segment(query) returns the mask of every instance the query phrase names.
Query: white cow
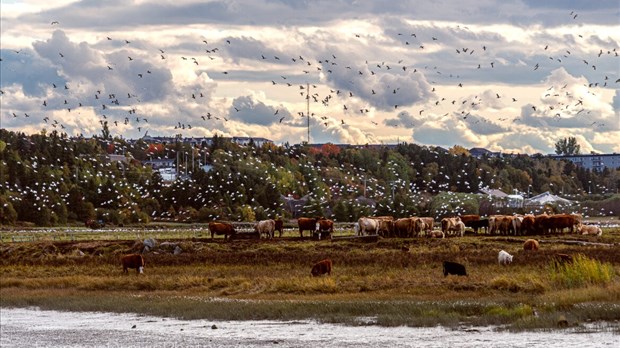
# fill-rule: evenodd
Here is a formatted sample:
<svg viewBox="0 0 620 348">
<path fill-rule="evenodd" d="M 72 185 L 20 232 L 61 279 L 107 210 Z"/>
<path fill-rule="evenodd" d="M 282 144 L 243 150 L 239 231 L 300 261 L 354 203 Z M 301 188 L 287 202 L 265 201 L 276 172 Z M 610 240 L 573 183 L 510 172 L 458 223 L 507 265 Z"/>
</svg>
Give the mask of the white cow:
<svg viewBox="0 0 620 348">
<path fill-rule="evenodd" d="M 270 219 L 268 220 L 262 220 L 257 222 L 254 226 L 255 231 L 261 235 L 265 234 L 267 239 L 268 238 L 273 238 L 275 229 L 275 221 Z"/>
<path fill-rule="evenodd" d="M 362 217 L 358 219 L 358 223 L 359 229 L 357 233 L 359 236 L 368 235 L 374 235 L 378 234 L 379 228 L 379 224 L 377 220 L 370 218 Z"/>
<path fill-rule="evenodd" d="M 514 257 L 507 252 L 503 250 L 500 250 L 498 254 L 498 261 L 500 265 L 507 265 L 513 262 L 513 258 Z"/>
<path fill-rule="evenodd" d="M 578 232 L 583 235 L 593 235 L 600 236 L 602 235 L 602 231 L 599 225 L 580 225 L 578 228 Z"/>
</svg>

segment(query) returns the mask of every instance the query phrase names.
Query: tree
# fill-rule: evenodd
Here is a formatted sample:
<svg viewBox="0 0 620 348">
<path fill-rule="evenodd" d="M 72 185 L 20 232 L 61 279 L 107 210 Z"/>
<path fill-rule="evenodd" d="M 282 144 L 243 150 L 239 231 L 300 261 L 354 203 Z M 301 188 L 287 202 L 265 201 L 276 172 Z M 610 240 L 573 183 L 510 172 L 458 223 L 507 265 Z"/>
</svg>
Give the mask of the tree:
<svg viewBox="0 0 620 348">
<path fill-rule="evenodd" d="M 555 144 L 555 149 L 556 154 L 561 155 L 576 155 L 580 153 L 580 146 L 577 142 L 576 137 L 570 137 L 559 140 Z"/>
<path fill-rule="evenodd" d="M 106 140 L 110 139 L 111 137 L 107 121 L 104 121 L 102 125 L 102 138 Z"/>
</svg>

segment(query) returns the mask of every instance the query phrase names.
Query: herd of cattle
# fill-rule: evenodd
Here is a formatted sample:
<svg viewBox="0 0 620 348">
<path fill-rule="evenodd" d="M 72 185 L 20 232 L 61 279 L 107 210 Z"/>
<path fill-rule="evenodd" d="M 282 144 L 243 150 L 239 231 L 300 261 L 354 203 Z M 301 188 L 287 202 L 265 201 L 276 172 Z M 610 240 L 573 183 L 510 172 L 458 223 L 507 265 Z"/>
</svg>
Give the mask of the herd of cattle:
<svg viewBox="0 0 620 348">
<path fill-rule="evenodd" d="M 445 238 L 445 236 L 463 236 L 467 227 L 471 228 L 476 235 L 480 231 L 486 234 L 517 235 L 536 235 L 568 232 L 572 233 L 589 234 L 600 236 L 602 232 L 599 226 L 583 224 L 581 215 L 575 214 L 558 214 L 552 215 L 543 214 L 539 215 L 494 215 L 483 219 L 478 215 L 464 215 L 441 219 L 437 225 L 439 229 L 435 230 L 435 219 L 431 217 L 415 217 L 395 219 L 390 216 L 362 217 L 354 225 L 355 236 L 378 235 L 384 237 L 396 237 L 407 238 L 424 236 L 438 238 Z M 309 231 L 320 240 L 324 236 L 332 236 L 334 229 L 334 221 L 322 217 L 314 218 L 302 217 L 297 220 L 300 236 L 303 237 L 304 231 Z M 279 219 L 271 219 L 255 222 L 252 235 L 257 238 L 273 238 L 276 230 L 282 238 L 284 227 L 283 221 Z M 237 232 L 232 224 L 225 222 L 211 222 L 208 226 L 212 239 L 216 235 L 224 235 L 226 239 L 237 237 Z M 123 270 L 126 274 L 129 268 L 136 269 L 137 273 L 142 273 L 145 265 L 144 258 L 139 254 L 124 255 L 121 259 Z M 449 261 L 443 261 L 443 268 L 444 277 L 450 274 L 462 276 L 467 275 L 464 265 Z M 332 260 L 326 259 L 315 264 L 311 271 L 312 276 L 317 276 L 325 274 L 330 275 L 332 271 Z M 513 256 L 502 249 L 498 254 L 498 261 L 500 265 L 507 265 L 513 262 Z M 527 239 L 523 245 L 524 251 L 535 251 L 539 249 L 539 243 L 534 239 Z M 567 255 L 557 254 L 556 259 L 570 262 L 571 258 Z"/>
<path fill-rule="evenodd" d="M 443 238 L 447 236 L 463 236 L 468 226 L 477 235 L 479 231 L 491 235 L 537 235 L 568 232 L 573 233 L 601 235 L 602 231 L 599 226 L 582 224 L 582 217 L 578 214 L 543 214 L 539 215 L 493 215 L 483 219 L 478 215 L 466 215 L 442 218 L 438 224 L 439 230 L 435 230 L 435 220 L 431 217 L 415 217 L 395 219 L 389 216 L 377 217 L 361 217 L 353 228 L 357 235 L 377 234 L 386 237 L 418 237 L 424 235 L 431 237 Z"/>
<path fill-rule="evenodd" d="M 423 236 L 441 238 L 448 236 L 463 236 L 468 227 L 476 234 L 481 233 L 491 235 L 539 235 L 568 232 L 572 233 L 589 234 L 600 236 L 602 232 L 599 226 L 583 224 L 581 214 L 542 214 L 540 215 L 493 215 L 482 219 L 479 215 L 465 215 L 443 218 L 437 222 L 431 217 L 413 217 L 396 219 L 390 216 L 362 217 L 355 223 L 353 227 L 356 236 L 376 235 L 384 237 L 394 237 L 407 238 Z M 308 217 L 301 217 L 297 219 L 300 236 L 303 237 L 304 231 L 310 231 L 312 235 L 320 239 L 326 236 L 332 236 L 334 229 L 334 224 L 332 220 L 321 217 L 312 218 Z M 273 238 L 276 230 L 281 238 L 284 229 L 282 219 L 270 219 L 256 222 L 253 227 L 253 235 L 257 237 Z M 211 222 L 208 227 L 212 238 L 216 235 L 222 235 L 233 238 L 238 234 L 232 224 L 225 222 Z"/>
</svg>

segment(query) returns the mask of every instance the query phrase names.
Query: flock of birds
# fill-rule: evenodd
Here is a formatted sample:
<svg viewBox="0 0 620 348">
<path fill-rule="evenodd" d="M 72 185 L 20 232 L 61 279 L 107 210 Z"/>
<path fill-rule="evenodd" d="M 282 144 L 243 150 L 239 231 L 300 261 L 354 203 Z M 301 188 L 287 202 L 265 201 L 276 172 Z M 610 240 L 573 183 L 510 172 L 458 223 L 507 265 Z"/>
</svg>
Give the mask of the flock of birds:
<svg viewBox="0 0 620 348">
<path fill-rule="evenodd" d="M 210 207 L 215 209 L 208 218 L 215 220 L 226 218 L 217 212 L 218 207 L 229 204 L 236 205 L 246 204 L 256 211 L 261 210 L 268 216 L 272 217 L 280 214 L 282 209 L 304 211 L 309 215 L 325 213 L 314 209 L 318 205 L 325 209 L 335 197 L 341 197 L 351 209 L 371 215 L 387 211 L 396 216 L 409 216 L 412 206 L 429 206 L 429 193 L 445 192 L 449 199 L 433 209 L 436 216 L 467 212 L 468 197 L 450 191 L 451 177 L 465 183 L 470 191 L 492 186 L 494 178 L 488 182 L 480 181 L 477 187 L 470 187 L 468 183 L 473 181 L 470 172 L 463 169 L 459 172 L 451 173 L 446 167 L 438 166 L 432 175 L 424 174 L 423 168 L 434 166 L 432 161 L 407 164 L 418 169 L 426 182 L 426 187 L 419 187 L 407 179 L 402 163 L 391 159 L 384 165 L 380 161 L 375 164 L 382 167 L 391 180 L 384 184 L 366 170 L 349 163 L 331 166 L 308 156 L 295 147 L 273 150 L 268 148 L 258 149 L 253 146 L 242 146 L 235 150 L 221 151 L 211 154 L 211 163 L 215 169 L 207 172 L 211 185 L 203 185 L 189 176 L 175 181 L 170 187 L 171 194 L 164 199 L 175 207 L 177 216 L 166 210 L 153 210 L 150 219 L 171 220 L 184 216 L 189 219 L 189 214 L 185 211 L 189 206 Z M 51 179 L 38 181 L 26 186 L 17 179 L 13 185 L 6 181 L 3 185 L 14 205 L 26 199 L 36 213 L 47 207 L 54 212 L 63 205 L 71 209 L 76 200 L 67 189 L 73 185 L 89 187 L 96 181 L 97 209 L 136 212 L 144 211 L 139 202 L 148 198 L 162 199 L 163 192 L 154 189 L 153 177 L 148 176 L 136 178 L 135 171 L 131 178 L 124 173 L 125 167 L 110 161 L 79 156 L 75 152 L 74 143 L 77 139 L 45 137 L 49 152 L 57 154 L 56 158 L 48 158 L 38 155 L 22 159 L 21 164 L 31 176 Z M 275 200 L 268 206 L 259 206 L 253 191 L 255 177 L 269 189 L 278 187 L 279 191 L 288 195 L 282 199 Z M 268 160 L 273 152 L 293 159 L 296 164 L 295 168 L 280 165 Z M 71 170 L 69 177 L 59 174 L 67 171 L 67 166 L 59 158 L 74 155 L 78 169 Z M 118 143 L 118 147 L 127 152 L 135 151 L 137 144 L 129 143 Z M 407 195 L 406 202 L 394 200 L 394 192 Z M 428 148 L 436 161 L 440 154 L 437 149 Z M 300 173 L 304 173 L 303 179 L 290 180 Z M 606 215 L 605 211 L 581 212 Z M 289 203 L 306 205 L 290 207 Z M 291 199 L 304 195 L 304 200 Z M 348 218 L 352 220 L 356 217 L 351 213 Z M 493 178 L 488 171 L 486 176 Z M 369 201 L 377 202 L 374 206 Z"/>
<path fill-rule="evenodd" d="M 477 110 L 487 105 L 499 102 L 518 105 L 519 99 L 499 90 L 460 97 L 442 96 L 442 88 L 450 85 L 461 88 L 467 85 L 467 81 L 449 67 L 443 69 L 437 66 L 417 66 L 407 63 L 405 58 L 392 62 L 367 60 L 353 63 L 334 54 L 319 58 L 258 53 L 256 61 L 273 66 L 300 68 L 292 76 L 282 75 L 267 82 L 272 87 L 277 85 L 297 90 L 301 97 L 311 103 L 313 111 L 281 112 L 280 108 L 275 108 L 272 122 L 297 127 L 305 126 L 301 119 L 308 117 L 324 131 L 333 126 L 345 126 L 352 117 L 372 114 L 374 110 L 392 108 L 393 112 L 407 111 L 414 120 L 430 114 L 443 118 L 449 117 L 474 123 L 487 122 L 495 124 L 521 121 L 520 115 L 504 115 L 495 120 L 477 115 Z M 225 110 L 220 109 L 201 112 L 188 119 L 162 125 L 162 120 L 158 120 L 158 127 L 150 127 L 149 116 L 139 106 L 145 97 L 142 90 L 116 91 L 96 90 L 88 97 L 78 81 L 65 81 L 59 77 L 57 81 L 49 81 L 51 90 L 42 102 L 40 111 L 10 111 L 13 118 L 41 119 L 43 127 L 56 128 L 71 135 L 78 135 L 75 126 L 71 129 L 60 119 L 53 117 L 49 111 L 64 110 L 78 119 L 81 108 L 91 108 L 97 116 L 102 126 L 111 126 L 114 134 L 127 133 L 133 129 L 141 136 L 148 135 L 149 129 L 157 131 L 174 129 L 175 133 L 197 134 L 191 130 L 197 128 L 227 133 L 226 122 L 234 119 L 244 106 L 232 105 Z M 211 71 L 208 63 L 217 59 L 219 68 L 229 58 L 221 52 L 230 52 L 237 39 L 231 36 L 214 44 L 205 39 L 200 43 L 201 51 L 195 56 L 178 56 L 158 47 L 157 58 L 147 61 L 133 46 L 133 39 L 118 39 L 108 36 L 104 40 L 120 44 L 119 52 L 126 54 L 126 62 L 110 61 L 99 68 L 109 73 L 109 79 L 125 78 L 135 80 L 127 85 L 144 86 L 155 82 L 151 75 L 167 70 L 167 60 L 180 59 L 186 69 L 192 69 L 197 73 L 205 71 L 214 79 L 237 79 L 235 70 Z M 527 105 L 534 114 L 551 115 L 557 120 L 568 117 L 586 117 L 591 112 L 584 103 L 585 95 L 574 94 L 563 85 L 550 85 L 540 105 Z M 619 56 L 617 47 L 601 48 L 591 57 L 578 56 L 564 47 L 554 47 L 552 43 L 543 43 L 539 56 L 548 55 L 548 61 L 540 61 L 530 67 L 532 71 L 557 69 L 567 63 L 582 62 L 596 73 L 599 59 Z M 454 54 L 463 57 L 463 61 L 472 65 L 468 71 L 510 69 L 500 58 L 496 58 L 490 44 L 483 43 L 472 47 L 452 47 Z M 414 33 L 396 33 L 392 39 L 411 51 L 406 54 L 424 51 L 431 47 L 449 50 L 439 37 Z M 180 106 L 186 105 L 194 111 L 206 108 L 193 108 L 206 102 L 210 91 L 196 90 L 181 98 Z M 601 73 L 598 79 L 586 85 L 586 93 L 595 95 L 599 88 L 606 88 L 614 81 L 619 84 L 620 79 Z M 430 82 L 424 99 L 418 103 L 405 82 L 411 79 Z M 411 120 L 409 125 L 397 118 L 384 120 L 384 125 L 411 128 L 417 125 Z M 116 75 L 116 67 L 141 61 L 145 63 L 129 69 L 132 76 L 120 76 L 128 71 L 124 68 Z M 359 40 L 363 46 L 370 39 L 363 34 L 354 34 L 353 40 Z M 58 51 L 58 64 L 62 65 L 70 53 Z M 336 79 L 348 80 L 349 89 L 333 87 L 339 84 Z M 589 125 L 594 128 L 605 127 L 605 123 L 594 121 Z M 375 127 L 381 124 L 373 117 L 368 117 L 368 122 Z M 392 84 L 381 85 L 379 82 L 395 77 Z M 468 26 L 458 26 L 456 30 L 469 31 Z M 314 83 L 299 83 L 301 75 L 306 80 Z M 22 49 L 12 51 L 15 55 L 24 54 Z M 57 20 L 50 24 L 55 28 L 61 24 Z M 576 20 L 576 12 L 571 12 L 569 18 Z M 391 101 L 391 107 L 384 104 Z M 580 40 L 588 40 L 580 35 Z"/>
<path fill-rule="evenodd" d="M 408 110 L 417 117 L 443 110 L 443 116 L 466 120 L 470 117 L 477 122 L 496 122 L 480 117 L 472 117 L 483 104 L 499 101 L 518 104 L 518 98 L 499 91 L 460 98 L 442 98 L 440 85 L 451 83 L 453 87 L 463 88 L 467 83 L 461 76 L 436 66 L 416 66 L 399 59 L 392 62 L 367 60 L 355 64 L 333 53 L 320 58 L 312 58 L 297 54 L 293 56 L 258 54 L 256 60 L 265 64 L 298 67 L 299 71 L 293 76 L 283 75 L 265 82 L 265 88 L 275 86 L 296 90 L 304 101 L 311 103 L 313 112 L 308 115 L 307 111 L 292 112 L 274 107 L 273 123 L 301 126 L 301 118 L 311 118 L 326 127 L 346 126 L 350 117 L 370 115 L 377 104 L 373 99 L 404 100 L 404 104 L 395 103 L 388 106 L 395 112 Z M 112 134 L 134 129 L 141 135 L 147 135 L 151 127 L 150 117 L 140 106 L 144 97 L 140 90 L 118 91 L 97 90 L 85 98 L 79 82 L 59 79 L 50 83 L 48 97 L 40 101 L 40 111 L 11 111 L 11 118 L 28 118 L 32 123 L 41 122 L 42 127 L 49 126 L 64 134 L 70 127 L 50 111 L 63 110 L 79 119 L 80 110 L 91 107 L 98 116 L 102 127 L 111 127 Z M 394 189 L 410 191 L 413 204 L 425 204 L 420 187 L 409 187 L 399 173 L 400 167 L 397 163 L 388 163 L 387 169 L 394 178 L 391 188 L 382 186 L 363 169 L 342 164 L 335 168 L 317 167 L 290 148 L 285 154 L 299 160 L 299 170 L 317 173 L 301 183 L 302 187 L 326 187 L 331 193 L 338 192 L 347 195 L 357 192 L 364 182 L 370 196 L 377 200 L 385 198 Z M 229 195 L 233 202 L 244 197 L 245 187 L 231 187 L 233 173 L 226 175 L 210 173 L 215 185 L 199 188 L 190 177 L 174 187 L 173 204 L 178 204 L 177 197 L 190 200 L 198 205 L 221 204 L 210 199 L 217 193 Z M 573 94 L 563 85 L 553 85 L 545 92 L 543 105 L 530 105 L 533 112 L 554 113 L 559 120 L 569 113 L 585 117 L 590 112 L 584 104 L 584 95 Z M 351 86 L 365 85 L 364 79 L 375 81 L 399 74 L 414 80 L 419 73 L 429 80 L 428 100 L 416 110 L 400 95 L 408 93 L 406 85 L 396 79 L 396 84 L 386 85 L 376 84 L 365 91 L 358 88 L 338 88 L 328 85 L 341 78 L 348 79 Z M 35 209 L 53 208 L 62 203 L 70 205 L 68 193 L 62 193 L 63 177 L 56 181 L 25 186 L 4 184 L 8 191 L 17 193 L 11 199 L 18 201 L 33 194 L 36 199 Z M 580 61 L 597 73 L 597 60 L 605 58 L 616 59 L 619 55 L 616 47 L 602 48 L 591 57 L 578 57 L 569 50 L 544 43 L 539 52 L 549 58 L 530 67 L 531 71 L 556 68 L 569 61 Z M 98 207 L 136 210 L 138 198 L 152 195 L 147 186 L 129 182 L 126 177 L 117 177 L 112 186 L 98 187 L 98 193 L 112 197 Z M 243 109 L 232 104 L 226 111 L 208 111 L 196 114 L 192 120 L 176 120 L 166 125 L 179 133 L 201 127 L 217 131 Z M 261 172 L 264 180 L 274 185 L 277 175 L 293 175 L 290 170 L 259 159 L 254 147 L 247 147 L 241 152 L 226 152 L 220 160 L 227 164 L 241 161 Z M 236 44 L 235 38 L 228 38 L 214 45 L 207 40 L 202 40 L 200 55 L 179 57 L 186 68 L 204 72 L 210 61 L 225 61 L 221 53 Z M 472 63 L 470 70 L 490 70 L 507 68 L 493 56 L 493 47 L 482 44 L 475 47 L 453 47 L 455 54 Z M 133 85 L 148 85 L 152 76 L 166 69 L 167 60 L 178 58 L 159 48 L 156 60 L 165 66 L 160 67 L 154 62 L 141 65 L 124 78 L 135 80 Z M 408 49 L 420 51 L 442 44 L 440 37 L 424 37 L 415 33 L 397 33 L 392 39 Z M 74 179 L 81 182 L 107 177 L 118 170 L 116 164 L 92 159 L 79 159 L 91 162 L 91 171 L 76 172 Z M 28 168 L 36 173 L 44 163 L 53 170 L 62 170 L 64 164 L 49 158 L 34 157 L 26 159 Z M 586 94 L 594 94 L 620 80 L 601 73 L 598 80 L 586 85 Z M 131 64 L 142 59 L 128 54 L 124 62 L 109 62 L 98 68 L 115 78 L 118 65 Z M 211 94 L 206 90 L 196 90 L 182 97 L 186 102 L 199 104 Z M 452 212 L 465 204 L 455 193 L 453 202 L 442 207 L 438 214 Z M 327 193 L 320 190 L 310 190 L 309 196 L 314 202 L 327 203 Z M 208 73 L 222 79 L 234 79 L 236 71 L 230 69 Z M 132 51 L 132 40 L 106 37 L 105 41 L 118 41 L 126 52 Z M 438 168 L 441 176 L 458 175 L 460 181 L 469 182 L 464 173 L 444 173 L 445 168 Z M 283 207 L 284 202 L 274 202 L 273 206 L 263 208 L 268 215 Z M 410 127 L 414 125 L 389 120 L 384 124 L 395 127 Z M 329 170 L 339 171 L 347 185 L 329 175 Z M 499 117 L 499 122 L 519 122 L 519 116 Z M 70 143 L 57 143 L 58 151 L 71 151 Z M 401 202 L 399 207 L 392 207 L 395 214 L 404 213 L 407 208 Z M 351 200 L 350 205 L 362 209 L 366 207 L 363 201 Z M 196 189 L 201 193 L 188 198 L 186 191 Z M 68 59 L 68 52 L 58 52 L 58 60 Z M 314 83 L 301 83 L 298 76 L 305 76 Z M 336 116 L 329 108 L 335 104 L 341 113 Z M 354 34 L 353 40 L 368 40 L 362 34 Z M 449 191 L 448 184 L 440 184 L 437 189 Z M 428 163 L 409 163 L 417 169 Z M 602 123 L 592 122 L 591 127 L 605 127 Z M 24 54 L 22 50 L 14 50 L 8 54 Z M 373 119 L 368 119 L 376 128 L 380 124 Z M 298 195 L 303 194 L 292 189 L 289 193 Z M 60 22 L 54 21 L 52 27 L 60 26 Z M 575 21 L 577 14 L 573 12 L 570 17 Z M 480 187 L 494 184 L 481 182 Z M 169 212 L 160 212 L 163 219 Z M 457 30 L 469 30 L 466 26 Z"/>
</svg>

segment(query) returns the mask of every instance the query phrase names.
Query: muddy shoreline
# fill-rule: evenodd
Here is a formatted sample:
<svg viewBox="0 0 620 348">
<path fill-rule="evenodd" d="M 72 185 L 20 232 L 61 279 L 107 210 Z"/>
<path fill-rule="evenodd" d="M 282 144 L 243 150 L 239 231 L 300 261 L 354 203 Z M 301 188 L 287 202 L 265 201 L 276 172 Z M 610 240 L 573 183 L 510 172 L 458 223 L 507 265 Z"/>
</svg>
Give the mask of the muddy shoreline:
<svg viewBox="0 0 620 348">
<path fill-rule="evenodd" d="M 0 308 L 0 323 L 1 329 L 0 346 L 5 347 L 125 347 L 220 347 L 224 346 L 255 347 L 306 347 L 310 346 L 351 347 L 500 347 L 565 347 L 569 346 L 590 347 L 614 347 L 620 336 L 611 333 L 604 325 L 593 323 L 584 328 L 558 331 L 543 331 L 515 333 L 499 330 L 495 327 L 480 327 L 462 326 L 451 330 L 439 326 L 426 328 L 363 326 L 349 326 L 330 324 L 322 324 L 312 321 L 234 321 L 184 320 L 132 314 L 115 314 L 99 312 L 81 312 L 43 311 L 37 308 Z"/>
</svg>

